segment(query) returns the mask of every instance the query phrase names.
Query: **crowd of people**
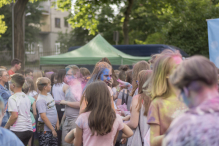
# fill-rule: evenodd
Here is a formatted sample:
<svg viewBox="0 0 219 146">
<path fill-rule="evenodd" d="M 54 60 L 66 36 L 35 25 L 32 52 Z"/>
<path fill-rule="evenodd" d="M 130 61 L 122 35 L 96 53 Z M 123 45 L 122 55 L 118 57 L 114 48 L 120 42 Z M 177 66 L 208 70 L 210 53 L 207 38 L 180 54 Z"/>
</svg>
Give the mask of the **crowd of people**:
<svg viewBox="0 0 219 146">
<path fill-rule="evenodd" d="M 218 70 L 215 65 L 206 58 L 202 56 L 193 56 L 185 59 L 181 55 L 179 51 L 166 49 L 159 54 L 153 55 L 149 61 L 140 61 L 136 63 L 131 67 L 128 65 L 121 65 L 118 70 L 114 70 L 110 62 L 107 58 L 102 58 L 95 66 L 92 73 L 85 67 L 80 68 L 76 65 L 69 65 L 62 69 L 48 69 L 43 71 L 27 69 L 21 72 L 21 61 L 15 58 L 11 63 L 12 67 L 8 70 L 4 66 L 0 66 L 0 145 L 5 146 L 35 146 L 37 140 L 40 146 L 131 146 L 219 146 L 219 140 L 217 137 L 219 126 L 219 104 L 218 81 Z"/>
</svg>

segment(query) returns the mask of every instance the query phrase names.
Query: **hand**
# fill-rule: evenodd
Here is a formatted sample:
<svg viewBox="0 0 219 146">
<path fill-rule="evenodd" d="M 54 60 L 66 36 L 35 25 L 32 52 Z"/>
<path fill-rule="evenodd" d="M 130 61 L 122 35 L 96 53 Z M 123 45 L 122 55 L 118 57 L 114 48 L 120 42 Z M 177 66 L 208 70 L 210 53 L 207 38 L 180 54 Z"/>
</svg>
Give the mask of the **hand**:
<svg viewBox="0 0 219 146">
<path fill-rule="evenodd" d="M 121 110 L 119 109 L 115 109 L 116 114 L 122 115 L 121 114 Z"/>
<path fill-rule="evenodd" d="M 65 105 L 67 102 L 65 100 L 61 100 L 60 103 L 61 104 Z"/>
<path fill-rule="evenodd" d="M 53 137 L 57 137 L 57 134 L 55 130 L 56 129 L 52 130 Z"/>
<path fill-rule="evenodd" d="M 130 115 L 129 115 L 125 117 L 124 116 L 123 121 L 127 121 L 130 120 Z"/>
<path fill-rule="evenodd" d="M 127 138 L 122 138 L 121 140 L 121 144 L 125 144 L 127 142 Z"/>
<path fill-rule="evenodd" d="M 125 88 L 129 88 L 127 87 L 131 86 L 131 84 L 127 82 L 121 81 L 123 80 L 118 79 L 117 81 L 118 81 L 120 85 L 118 86 Z"/>
<path fill-rule="evenodd" d="M 60 128 L 60 126 L 58 122 L 55 127 L 56 130 L 59 130 Z"/>
</svg>

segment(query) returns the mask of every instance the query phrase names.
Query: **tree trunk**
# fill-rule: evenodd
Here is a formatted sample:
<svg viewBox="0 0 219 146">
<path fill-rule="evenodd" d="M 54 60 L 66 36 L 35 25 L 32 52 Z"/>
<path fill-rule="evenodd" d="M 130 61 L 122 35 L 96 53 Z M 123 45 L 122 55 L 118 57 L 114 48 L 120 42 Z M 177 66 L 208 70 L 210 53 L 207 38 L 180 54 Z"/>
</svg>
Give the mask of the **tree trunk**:
<svg viewBox="0 0 219 146">
<path fill-rule="evenodd" d="M 128 0 L 128 5 L 125 12 L 124 13 L 125 18 L 123 24 L 123 30 L 124 40 L 124 44 L 129 44 L 129 30 L 128 25 L 129 21 L 129 17 L 131 13 L 132 8 L 134 1 L 135 0 Z"/>
<path fill-rule="evenodd" d="M 20 69 L 24 69 L 25 61 L 25 52 L 24 39 L 23 34 L 24 36 L 23 25 L 23 17 L 26 5 L 29 0 L 17 0 L 14 7 L 14 52 L 15 58 L 17 58 L 21 60 L 22 62 L 22 68 Z"/>
</svg>

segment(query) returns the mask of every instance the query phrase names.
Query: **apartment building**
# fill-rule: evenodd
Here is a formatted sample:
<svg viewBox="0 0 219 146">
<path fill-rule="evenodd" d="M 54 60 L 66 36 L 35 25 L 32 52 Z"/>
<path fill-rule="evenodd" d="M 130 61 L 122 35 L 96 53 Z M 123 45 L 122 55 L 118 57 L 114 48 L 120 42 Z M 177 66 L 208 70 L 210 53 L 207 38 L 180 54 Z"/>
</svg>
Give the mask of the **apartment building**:
<svg viewBox="0 0 219 146">
<path fill-rule="evenodd" d="M 34 43 L 33 44 L 29 44 L 28 51 L 26 51 L 27 59 L 29 61 L 39 60 L 40 55 L 41 56 L 56 55 L 60 53 L 60 44 L 61 43 L 57 42 L 58 36 L 58 32 L 63 32 L 64 34 L 67 30 L 68 34 L 71 30 L 71 26 L 68 24 L 67 19 L 66 19 L 70 12 L 66 11 L 63 12 L 59 10 L 58 11 L 56 6 L 52 7 L 52 3 L 56 1 L 57 0 L 49 0 L 41 2 L 40 1 L 40 6 L 43 12 L 42 13 L 41 23 L 43 23 L 44 24 L 40 26 L 41 31 L 39 34 L 40 38 L 40 42 L 38 44 Z"/>
</svg>

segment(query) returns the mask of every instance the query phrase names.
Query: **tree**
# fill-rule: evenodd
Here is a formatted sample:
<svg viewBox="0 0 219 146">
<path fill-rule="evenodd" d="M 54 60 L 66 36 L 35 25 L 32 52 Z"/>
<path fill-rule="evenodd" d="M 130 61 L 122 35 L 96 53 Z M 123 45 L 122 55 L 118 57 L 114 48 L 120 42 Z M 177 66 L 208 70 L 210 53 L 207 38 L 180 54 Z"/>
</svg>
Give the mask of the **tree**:
<svg viewBox="0 0 219 146">
<path fill-rule="evenodd" d="M 218 7 L 213 3 L 209 0 L 192 0 L 188 1 L 184 1 L 184 3 L 179 4 L 187 7 L 181 7 L 180 11 L 175 11 L 175 17 L 171 18 L 169 23 L 166 27 L 165 31 L 162 33 L 165 35 L 166 39 L 166 43 L 169 44 L 174 45 L 182 49 L 190 55 L 200 54 L 202 55 L 209 56 L 208 43 L 207 24 L 206 19 L 210 19 L 217 18 L 219 17 L 219 7 Z"/>
<path fill-rule="evenodd" d="M 112 1 L 104 0 L 100 0 L 102 1 L 96 0 L 92 1 L 82 0 L 77 0 L 74 7 L 75 13 L 74 17 L 73 17 L 69 19 L 69 23 L 74 27 L 72 28 L 81 27 L 82 27 L 89 30 L 90 34 L 94 35 L 97 31 L 98 33 L 98 29 L 97 27 L 99 23 L 100 22 L 96 20 L 97 18 L 98 11 L 105 5 L 109 6 L 110 4 L 114 4 L 118 5 L 122 3 L 123 2 L 125 3 L 127 7 L 123 14 L 124 14 L 123 25 L 123 32 L 124 42 L 125 44 L 129 44 L 129 34 L 128 36 L 129 30 L 128 25 L 131 12 L 134 1 L 135 0 L 110 0 Z M 58 0 L 57 2 L 59 9 L 64 10 L 70 10 L 71 8 L 71 0 L 66 0 L 68 1 L 62 0 Z"/>
<path fill-rule="evenodd" d="M 15 58 L 17 58 L 21 60 L 22 62 L 22 69 L 24 68 L 25 62 L 25 58 L 24 53 L 25 55 L 25 50 L 23 32 L 23 17 L 26 6 L 28 2 L 33 2 L 38 1 L 36 0 L 0 0 L 0 7 L 4 6 L 2 5 L 7 5 L 13 2 L 15 3 L 14 6 L 14 48 Z M 0 31 L 1 29 L 0 33 L 3 32 L 3 34 L 6 30 L 4 26 L 4 21 L 1 21 L 2 19 L 0 19 Z M 2 16 L 0 17 L 1 18 L 2 18 Z M 38 0 L 39 2 L 40 0 Z M 40 1 L 44 1 L 42 0 Z"/>
</svg>

